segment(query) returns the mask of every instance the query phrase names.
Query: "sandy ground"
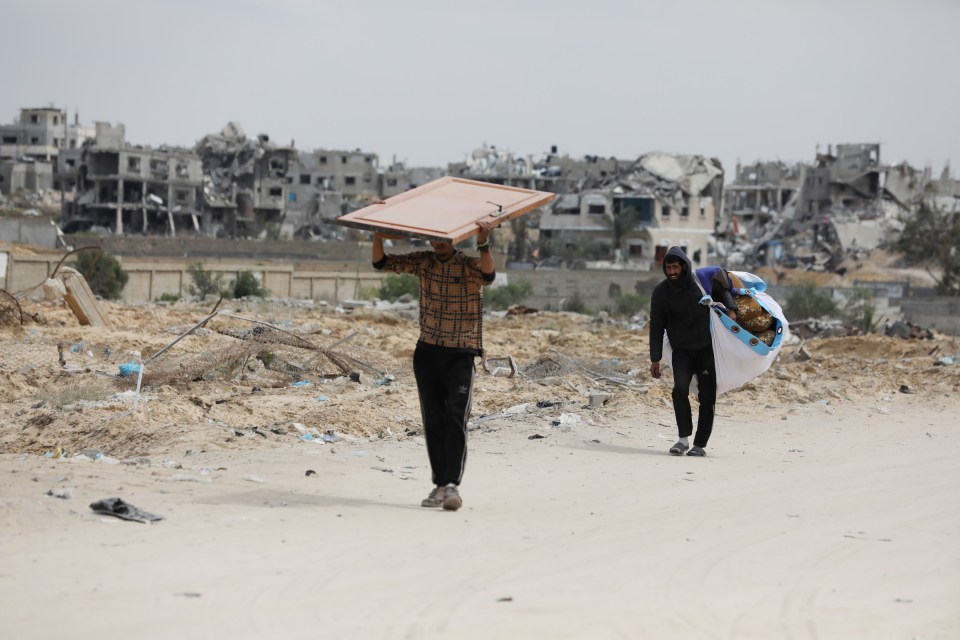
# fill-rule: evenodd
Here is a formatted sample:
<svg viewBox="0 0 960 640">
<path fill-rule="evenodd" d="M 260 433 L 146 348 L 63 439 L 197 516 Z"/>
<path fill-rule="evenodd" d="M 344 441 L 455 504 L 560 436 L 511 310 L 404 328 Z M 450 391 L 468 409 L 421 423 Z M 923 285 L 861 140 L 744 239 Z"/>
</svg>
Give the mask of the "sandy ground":
<svg viewBox="0 0 960 640">
<path fill-rule="evenodd" d="M 118 363 L 156 353 L 209 311 L 197 305 L 124 307 L 106 304 L 114 329 L 80 327 L 57 305 L 39 306 L 47 321 L 4 334 L 0 371 L 0 629 L 4 638 L 443 638 L 954 638 L 960 636 L 960 506 L 954 496 L 960 477 L 956 461 L 960 379 L 957 365 L 936 366 L 937 357 L 959 351 L 954 340 L 912 341 L 873 337 L 822 340 L 788 346 L 764 377 L 720 399 L 718 420 L 706 459 L 667 456 L 675 436 L 667 379 L 653 382 L 646 372 L 646 337 L 637 329 L 561 313 L 489 319 L 485 336 L 494 366 L 512 355 L 523 373 L 513 378 L 479 374 L 462 511 L 450 513 L 418 507 L 430 484 L 408 359 L 416 333 L 414 321 L 392 312 L 343 312 L 273 303 L 233 310 L 239 315 L 262 318 L 320 345 L 340 345 L 360 366 L 360 383 L 331 373 L 329 363 L 311 367 L 310 385 L 298 386 L 247 360 L 239 370 L 221 367 L 236 340 L 212 327 L 169 350 L 183 376 L 147 366 L 140 396 L 116 372 Z M 93 513 L 88 504 L 114 495 L 165 519 L 150 526 Z M 220 373 L 192 379 L 197 355 Z M 608 402 L 591 407 L 589 397 L 609 393 Z"/>
</svg>

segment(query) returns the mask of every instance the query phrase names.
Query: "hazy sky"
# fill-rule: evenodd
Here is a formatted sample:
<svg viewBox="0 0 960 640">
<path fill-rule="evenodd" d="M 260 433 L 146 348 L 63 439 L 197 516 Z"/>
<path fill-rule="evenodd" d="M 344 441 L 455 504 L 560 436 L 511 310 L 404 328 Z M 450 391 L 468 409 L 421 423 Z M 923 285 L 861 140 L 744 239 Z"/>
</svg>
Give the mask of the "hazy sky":
<svg viewBox="0 0 960 640">
<path fill-rule="evenodd" d="M 82 122 L 123 122 L 131 143 L 189 145 L 235 120 L 251 135 L 262 132 L 283 143 L 293 140 L 299 148 L 358 148 L 379 154 L 383 165 L 395 157 L 412 165 L 446 165 L 485 143 L 537 158 L 552 145 L 575 157 L 587 154 L 631 159 L 654 150 L 720 157 L 730 175 L 737 160 L 812 161 L 818 143 L 881 142 L 881 160 L 939 168 L 950 159 L 954 176 L 960 172 L 960 0 L 672 0 L 436 1 L 208 0 L 3 0 L 0 10 L 0 123 L 13 122 L 20 106 L 55 106 L 78 112 Z"/>
</svg>

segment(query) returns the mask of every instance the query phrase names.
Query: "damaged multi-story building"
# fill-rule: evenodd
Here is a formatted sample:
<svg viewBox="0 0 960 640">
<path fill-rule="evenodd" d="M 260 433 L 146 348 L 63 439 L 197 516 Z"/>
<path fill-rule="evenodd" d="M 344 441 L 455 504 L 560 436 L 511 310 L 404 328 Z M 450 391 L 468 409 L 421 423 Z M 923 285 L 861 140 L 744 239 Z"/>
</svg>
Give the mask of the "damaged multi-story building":
<svg viewBox="0 0 960 640">
<path fill-rule="evenodd" d="M 714 230 L 715 219 L 723 194 L 723 168 L 719 161 L 700 156 L 654 152 L 642 155 L 635 161 L 612 166 L 606 177 L 578 181 L 576 190 L 560 195 L 539 220 L 541 243 L 559 243 L 571 249 L 592 242 L 602 252 L 614 257 L 614 263 L 639 269 L 649 269 L 661 261 L 668 248 L 674 245 L 682 247 L 696 263 L 706 263 Z"/>
<path fill-rule="evenodd" d="M 467 155 L 465 161 L 448 164 L 448 175 L 504 185 L 550 192 L 559 194 L 554 206 L 568 196 L 576 196 L 589 185 L 598 183 L 616 175 L 631 165 L 631 161 L 588 155 L 582 158 L 573 158 L 565 154 L 561 156 L 556 145 L 536 161 L 532 155 L 518 155 L 491 145 L 484 144 Z M 504 230 L 511 258 L 517 265 L 539 257 L 542 243 L 551 239 L 553 229 L 548 227 L 544 233 L 543 220 L 548 214 L 539 210 L 511 220 L 509 228 Z M 580 236 L 579 232 L 574 232 L 571 237 Z M 585 227 L 583 233 L 590 233 Z"/>
<path fill-rule="evenodd" d="M 257 237 L 264 234 L 280 237 L 289 198 L 288 176 L 297 159 L 297 152 L 292 142 L 287 146 L 273 144 L 265 133 L 249 139 L 239 124 L 230 122 L 218 133 L 204 136 L 193 149 L 202 161 L 202 207 L 207 212 L 208 234 L 229 237 Z"/>
<path fill-rule="evenodd" d="M 73 202 L 65 202 L 61 216 L 61 228 L 67 233 L 98 229 L 117 235 L 134 233 L 175 235 L 180 230 L 198 233 L 202 231 L 200 200 L 202 169 L 200 158 L 190 150 L 162 147 L 156 148 L 126 143 L 124 125 L 96 122 L 94 137 L 83 145 L 79 164 L 76 168 L 77 196 Z"/>
<path fill-rule="evenodd" d="M 806 178 L 806 166 L 801 164 L 790 165 L 779 161 L 758 162 L 748 165 L 737 164 L 733 181 L 724 188 L 724 208 L 727 213 L 722 223 L 731 227 L 734 234 L 739 234 L 741 229 L 762 228 L 772 221 L 779 221 L 780 213 L 791 206 L 795 207 L 798 194 Z"/>
<path fill-rule="evenodd" d="M 720 253 L 731 257 L 733 262 L 746 265 L 785 261 L 830 270 L 841 261 L 845 250 L 874 248 L 897 229 L 903 216 L 912 214 L 920 203 L 941 197 L 938 206 L 954 204 L 952 181 L 947 167 L 939 180 L 933 180 L 930 169 L 918 170 L 905 163 L 886 165 L 882 163 L 879 143 L 829 145 L 825 154 L 817 151 L 815 163 L 788 165 L 778 162 L 760 162 L 738 168 L 735 179 L 726 189 L 724 213 L 718 227 Z"/>
<path fill-rule="evenodd" d="M 74 186 L 74 169 L 84 141 L 93 136 L 93 128 L 80 124 L 78 114 L 74 114 L 74 119 L 71 123 L 65 110 L 52 107 L 22 108 L 17 122 L 0 126 L 0 193 L 10 196 L 20 191 L 39 192 L 50 190 L 71 191 Z"/>
<path fill-rule="evenodd" d="M 357 149 L 352 151 L 329 149 L 317 149 L 311 152 L 300 152 L 287 177 L 289 194 L 287 206 L 287 228 L 298 236 L 314 237 L 323 236 L 334 231 L 323 223 L 367 204 L 373 199 L 381 197 L 377 155 Z"/>
</svg>

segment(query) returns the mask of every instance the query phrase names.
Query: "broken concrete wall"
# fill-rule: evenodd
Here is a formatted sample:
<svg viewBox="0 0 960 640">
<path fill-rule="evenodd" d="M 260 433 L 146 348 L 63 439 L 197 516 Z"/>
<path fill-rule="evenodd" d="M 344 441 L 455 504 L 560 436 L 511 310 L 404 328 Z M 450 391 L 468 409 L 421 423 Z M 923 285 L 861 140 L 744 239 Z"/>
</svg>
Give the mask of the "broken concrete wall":
<svg viewBox="0 0 960 640">
<path fill-rule="evenodd" d="M 45 191 L 53 188 L 53 169 L 51 163 L 42 161 L 32 160 L 27 161 L 15 160 L 2 160 L 0 164 L 0 192 L 7 196 L 15 194 L 19 191 Z"/>
</svg>

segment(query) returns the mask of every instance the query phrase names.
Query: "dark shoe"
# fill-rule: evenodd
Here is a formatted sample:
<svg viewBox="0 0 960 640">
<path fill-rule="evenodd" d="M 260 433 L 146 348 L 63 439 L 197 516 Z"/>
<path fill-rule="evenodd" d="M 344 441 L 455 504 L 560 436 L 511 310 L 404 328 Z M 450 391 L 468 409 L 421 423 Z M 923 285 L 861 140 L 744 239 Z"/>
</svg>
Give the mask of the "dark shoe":
<svg viewBox="0 0 960 640">
<path fill-rule="evenodd" d="M 705 456 L 705 452 L 704 449 L 696 445 L 694 445 L 686 455 L 690 456 L 701 457 Z"/>
<path fill-rule="evenodd" d="M 442 505 L 444 510 L 455 511 L 459 509 L 462 505 L 462 500 L 459 494 L 457 487 L 453 486 L 448 486 L 443 488 L 444 490 Z"/>
<path fill-rule="evenodd" d="M 689 447 L 683 443 L 679 441 L 668 450 L 671 455 L 682 455 Z"/>
<path fill-rule="evenodd" d="M 426 498 L 421 501 L 421 506 L 431 508 L 441 507 L 444 503 L 445 487 L 437 486 L 430 493 Z"/>
</svg>

